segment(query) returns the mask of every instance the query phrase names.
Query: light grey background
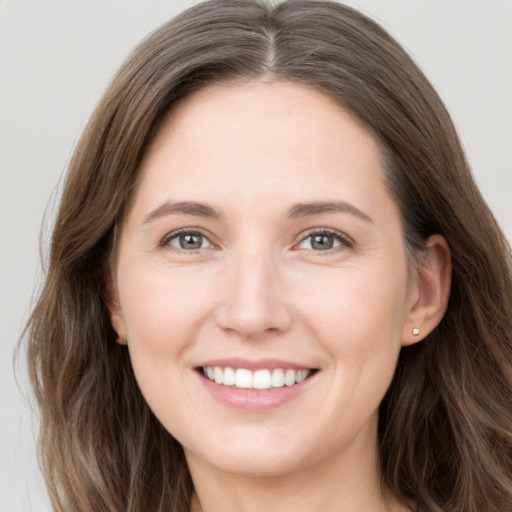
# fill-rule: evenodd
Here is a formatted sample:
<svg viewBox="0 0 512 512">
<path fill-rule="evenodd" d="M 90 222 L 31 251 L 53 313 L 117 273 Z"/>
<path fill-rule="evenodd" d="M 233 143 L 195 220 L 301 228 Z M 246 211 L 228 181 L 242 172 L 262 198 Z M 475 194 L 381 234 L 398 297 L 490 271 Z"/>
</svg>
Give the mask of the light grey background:
<svg viewBox="0 0 512 512">
<path fill-rule="evenodd" d="M 111 76 L 131 48 L 150 31 L 192 2 L 181 0 L 0 0 L 0 208 L 1 232 L 0 301 L 0 512 L 48 511 L 49 507 L 38 471 L 34 448 L 36 418 L 23 392 L 27 393 L 24 360 L 19 361 L 18 386 L 14 380 L 13 353 L 21 327 L 26 318 L 34 287 L 41 279 L 38 238 L 44 212 L 50 197 L 64 171 L 80 132 Z M 365 11 L 385 25 L 412 54 L 440 92 L 456 122 L 478 183 L 511 241 L 512 233 L 512 0 L 355 0 L 348 3 Z"/>
</svg>

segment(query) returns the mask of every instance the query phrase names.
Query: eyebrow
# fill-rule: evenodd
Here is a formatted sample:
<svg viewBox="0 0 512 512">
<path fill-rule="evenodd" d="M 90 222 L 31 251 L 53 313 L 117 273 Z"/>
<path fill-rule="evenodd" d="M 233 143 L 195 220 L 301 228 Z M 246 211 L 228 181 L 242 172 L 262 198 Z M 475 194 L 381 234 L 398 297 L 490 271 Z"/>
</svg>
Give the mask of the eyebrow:
<svg viewBox="0 0 512 512">
<path fill-rule="evenodd" d="M 347 213 L 357 217 L 367 222 L 373 222 L 373 219 L 353 205 L 344 201 L 329 201 L 325 202 L 317 202 L 299 203 L 291 207 L 288 214 L 289 218 L 304 218 L 302 217 L 331 213 Z"/>
<path fill-rule="evenodd" d="M 371 218 L 353 205 L 344 201 L 316 201 L 318 202 L 298 203 L 292 206 L 288 212 L 288 217 L 294 219 L 329 213 L 348 213 L 368 222 L 374 222 Z M 190 201 L 174 202 L 167 201 L 150 212 L 143 220 L 143 225 L 155 220 L 173 214 L 182 214 L 210 218 L 218 220 L 222 218 L 221 212 L 216 208 L 208 204 Z"/>
<path fill-rule="evenodd" d="M 181 202 L 166 202 L 156 208 L 146 215 L 142 223 L 145 224 L 168 215 L 175 214 L 182 214 L 216 219 L 220 219 L 222 216 L 219 210 L 207 204 L 189 201 L 185 201 Z"/>
</svg>

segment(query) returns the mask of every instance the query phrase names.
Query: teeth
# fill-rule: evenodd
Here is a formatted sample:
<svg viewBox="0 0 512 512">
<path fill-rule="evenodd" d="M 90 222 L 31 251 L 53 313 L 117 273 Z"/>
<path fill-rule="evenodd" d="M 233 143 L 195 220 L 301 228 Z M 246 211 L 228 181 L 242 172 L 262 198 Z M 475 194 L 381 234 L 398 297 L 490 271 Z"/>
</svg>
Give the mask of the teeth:
<svg viewBox="0 0 512 512">
<path fill-rule="evenodd" d="M 306 379 L 308 375 L 308 370 L 298 370 L 296 376 L 296 382 L 299 383 Z"/>
<path fill-rule="evenodd" d="M 271 374 L 269 370 L 259 370 L 254 372 L 253 377 L 252 386 L 256 389 L 267 389 L 271 387 Z"/>
<path fill-rule="evenodd" d="M 235 384 L 236 380 L 235 375 L 235 371 L 231 368 L 225 368 L 224 370 L 223 377 L 223 381 L 222 383 L 227 386 L 230 386 Z"/>
<path fill-rule="evenodd" d="M 295 384 L 296 378 L 296 371 L 291 369 L 288 369 L 285 374 L 284 377 L 286 387 L 287 386 L 291 386 Z"/>
<path fill-rule="evenodd" d="M 271 383 L 272 387 L 281 387 L 283 386 L 285 382 L 284 371 L 281 369 L 276 369 L 272 372 Z"/>
<path fill-rule="evenodd" d="M 205 367 L 203 371 L 204 376 L 215 383 L 245 389 L 256 389 L 261 390 L 286 386 L 290 386 L 303 381 L 311 374 L 311 370 L 307 369 L 298 370 L 277 368 L 273 370 L 263 369 L 253 371 L 241 368 L 235 369 L 228 367 L 224 368 L 220 367 Z"/>
<path fill-rule="evenodd" d="M 253 379 L 251 371 L 246 369 L 237 369 L 235 373 L 235 387 L 240 388 L 251 388 Z"/>
</svg>

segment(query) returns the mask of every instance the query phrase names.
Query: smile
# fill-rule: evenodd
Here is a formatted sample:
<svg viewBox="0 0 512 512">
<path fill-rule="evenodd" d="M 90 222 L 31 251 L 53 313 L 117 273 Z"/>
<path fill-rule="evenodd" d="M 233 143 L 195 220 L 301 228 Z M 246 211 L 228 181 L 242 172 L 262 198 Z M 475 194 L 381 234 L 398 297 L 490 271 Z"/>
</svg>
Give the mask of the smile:
<svg viewBox="0 0 512 512">
<path fill-rule="evenodd" d="M 250 389 L 263 390 L 275 388 L 290 387 L 302 382 L 310 376 L 314 371 L 310 369 L 298 369 L 300 370 L 279 368 L 271 369 L 260 369 L 253 371 L 243 368 L 234 369 L 230 367 L 210 366 L 201 368 L 203 375 L 211 381 L 221 385 L 242 389 Z"/>
</svg>

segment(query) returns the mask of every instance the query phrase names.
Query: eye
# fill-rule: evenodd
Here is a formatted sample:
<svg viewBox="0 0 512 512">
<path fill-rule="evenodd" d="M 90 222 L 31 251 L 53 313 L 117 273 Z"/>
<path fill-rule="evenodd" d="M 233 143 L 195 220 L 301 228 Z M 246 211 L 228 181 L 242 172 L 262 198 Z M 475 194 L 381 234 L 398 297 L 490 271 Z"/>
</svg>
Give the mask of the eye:
<svg viewBox="0 0 512 512">
<path fill-rule="evenodd" d="M 184 251 L 194 251 L 212 247 L 212 244 L 202 233 L 194 231 L 182 231 L 176 232 L 170 234 L 163 239 L 161 245 L 164 246 L 171 246 L 172 248 Z"/>
<path fill-rule="evenodd" d="M 306 237 L 302 239 L 296 247 L 300 249 L 307 249 L 320 252 L 325 250 L 325 252 L 340 249 L 346 247 L 350 247 L 354 244 L 347 236 L 340 233 L 324 230 L 309 233 Z"/>
</svg>

